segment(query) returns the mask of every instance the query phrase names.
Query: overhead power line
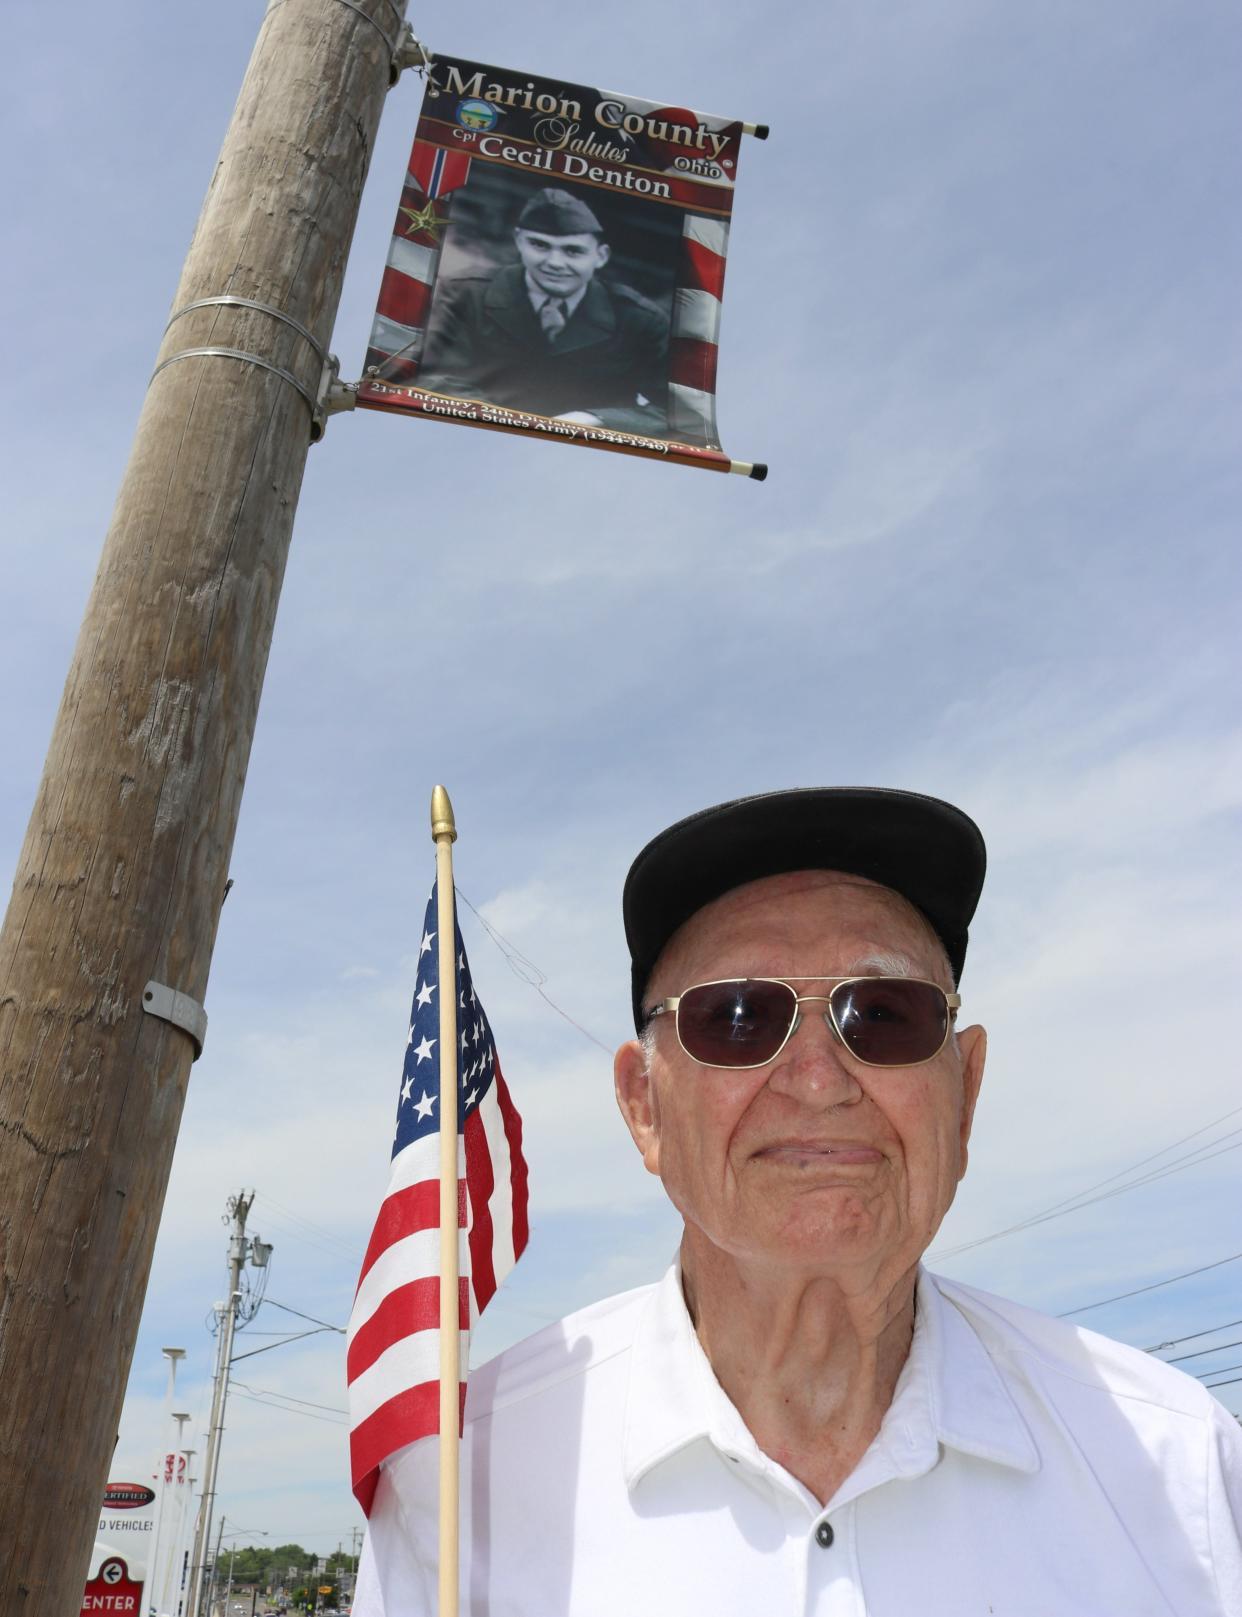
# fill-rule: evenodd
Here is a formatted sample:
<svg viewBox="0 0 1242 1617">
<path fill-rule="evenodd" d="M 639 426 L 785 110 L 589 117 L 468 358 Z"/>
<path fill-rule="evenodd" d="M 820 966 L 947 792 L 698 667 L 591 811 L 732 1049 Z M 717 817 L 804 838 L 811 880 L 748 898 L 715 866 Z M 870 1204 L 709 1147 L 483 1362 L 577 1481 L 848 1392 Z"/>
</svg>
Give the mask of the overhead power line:
<svg viewBox="0 0 1242 1617">
<path fill-rule="evenodd" d="M 1161 1352 L 1173 1346 L 1180 1345 L 1183 1341 L 1198 1339 L 1205 1335 L 1212 1334 L 1218 1331 L 1242 1325 L 1242 1319 L 1236 1319 L 1190 1333 L 1182 1337 L 1156 1344 L 1143 1350 L 1149 1353 Z"/>
<path fill-rule="evenodd" d="M 332 1416 L 315 1414 L 309 1410 L 297 1409 L 245 1392 L 238 1392 L 237 1397 L 255 1402 L 265 1407 L 272 1408 L 304 1418 L 312 1419 L 342 1427 L 349 1425 L 347 1419 L 339 1419 Z"/>
<path fill-rule="evenodd" d="M 473 914 L 488 937 L 502 954 L 516 976 L 535 990 L 554 1012 L 592 1043 L 611 1056 L 613 1052 L 610 1046 L 581 1024 L 550 997 L 545 990 L 548 975 L 493 927 L 459 888 L 455 888 L 456 894 Z"/>
<path fill-rule="evenodd" d="M 1189 1278 L 1235 1261 L 1242 1257 L 1241 1252 L 1230 1256 L 1166 1278 L 1115 1296 L 1091 1302 L 1060 1313 L 1057 1318 L 1065 1318 L 1154 1290 L 1166 1286 L 1182 1279 Z"/>
<path fill-rule="evenodd" d="M 260 1191 L 256 1194 L 264 1206 L 274 1210 L 278 1222 L 284 1220 L 301 1227 L 303 1232 L 292 1231 L 296 1238 L 343 1256 L 357 1257 L 356 1245 L 335 1232 L 317 1224 L 279 1202 L 267 1192 Z"/>
<path fill-rule="evenodd" d="M 274 1389 L 260 1389 L 234 1380 L 233 1385 L 245 1388 L 245 1390 L 256 1396 L 266 1396 L 344 1416 L 348 1416 L 348 1410 L 337 1406 L 327 1406 L 285 1394 Z"/>
<path fill-rule="evenodd" d="M 1221 1375 L 1242 1370 L 1242 1364 L 1230 1366 L 1222 1366 L 1215 1369 L 1195 1373 L 1195 1378 L 1206 1382 L 1206 1378 L 1215 1375 Z M 1228 1383 L 1210 1383 L 1214 1385 L 1222 1385 Z"/>
<path fill-rule="evenodd" d="M 1132 1180 L 1128 1177 L 1172 1151 L 1236 1116 L 1242 1111 L 1240 1106 L 1172 1142 L 1167 1146 L 1112 1174 L 1079 1192 L 985 1236 L 931 1253 L 932 1258 L 942 1261 L 991 1242 L 1128 1192 L 1236 1149 L 1242 1148 L 1242 1138 L 1227 1145 L 1222 1143 L 1242 1133 L 1242 1126 L 1231 1129 L 1180 1157 Z M 1116 1184 L 1121 1179 L 1128 1180 L 1123 1184 Z"/>
<path fill-rule="evenodd" d="M 1227 1343 L 1219 1344 L 1215 1346 L 1165 1360 L 1164 1362 L 1171 1364 L 1181 1363 L 1193 1358 L 1211 1355 L 1233 1347 L 1242 1346 L 1242 1340 L 1237 1340 Z M 1219 1373 L 1213 1371 L 1206 1371 L 1202 1374 L 1208 1374 Z"/>
<path fill-rule="evenodd" d="M 232 1355 L 229 1362 L 234 1364 L 248 1358 L 271 1351 L 279 1347 L 300 1340 L 320 1334 L 335 1331 L 336 1327 L 320 1326 L 314 1329 L 283 1336 L 278 1340 L 267 1344 L 263 1347 L 251 1350 L 245 1353 Z"/>
<path fill-rule="evenodd" d="M 342 1335 L 346 1334 L 346 1328 L 322 1320 L 269 1298 L 264 1298 L 265 1304 L 270 1307 L 274 1307 L 290 1313 L 311 1323 Z"/>
</svg>

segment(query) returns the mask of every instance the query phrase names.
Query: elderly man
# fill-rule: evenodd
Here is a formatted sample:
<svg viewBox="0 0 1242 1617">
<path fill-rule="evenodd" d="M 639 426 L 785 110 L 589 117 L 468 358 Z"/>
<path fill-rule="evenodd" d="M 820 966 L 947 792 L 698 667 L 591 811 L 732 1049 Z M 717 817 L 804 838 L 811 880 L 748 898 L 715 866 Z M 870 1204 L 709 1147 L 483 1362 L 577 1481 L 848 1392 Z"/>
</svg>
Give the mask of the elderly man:
<svg viewBox="0 0 1242 1617">
<path fill-rule="evenodd" d="M 418 386 L 521 410 L 637 434 L 663 436 L 667 430 L 668 319 L 625 283 L 599 275 L 611 258 L 599 219 L 583 199 L 562 188 L 545 188 L 530 196 L 512 233 L 519 262 L 492 276 L 458 278 L 436 290 Z"/>
<path fill-rule="evenodd" d="M 938 800 L 890 790 L 812 790 L 755 797 L 708 810 L 663 832 L 636 859 L 624 894 L 637 1034 L 615 1057 L 616 1096 L 637 1147 L 685 1221 L 678 1260 L 661 1282 L 586 1309 L 500 1356 L 470 1380 L 464 1440 L 462 1600 L 474 1617 L 634 1617 L 635 1613 L 840 1617 L 1219 1617 L 1242 1612 L 1242 1548 L 1228 1493 L 1242 1486 L 1238 1426 L 1198 1383 L 1135 1350 L 929 1273 L 920 1264 L 963 1175 L 986 1049 L 981 1026 L 958 1027 L 958 984 L 984 868 L 983 840 L 968 817 Z M 434 1612 L 436 1534 L 434 1444 L 404 1450 L 380 1485 L 356 1614 Z"/>
</svg>

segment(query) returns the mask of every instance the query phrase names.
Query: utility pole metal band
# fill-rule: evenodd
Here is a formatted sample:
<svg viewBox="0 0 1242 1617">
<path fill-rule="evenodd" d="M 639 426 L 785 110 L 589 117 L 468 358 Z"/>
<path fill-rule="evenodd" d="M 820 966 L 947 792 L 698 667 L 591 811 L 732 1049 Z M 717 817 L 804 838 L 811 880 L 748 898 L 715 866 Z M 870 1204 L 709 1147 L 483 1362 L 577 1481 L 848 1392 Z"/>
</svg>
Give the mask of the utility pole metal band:
<svg viewBox="0 0 1242 1617">
<path fill-rule="evenodd" d="M 318 408 L 318 401 L 306 386 L 288 370 L 261 356 L 248 352 L 220 346 L 202 346 L 179 351 L 160 363 L 152 373 L 151 381 L 163 370 L 174 363 L 191 357 L 223 357 L 258 366 L 275 374 L 295 388 L 307 402 L 313 418 Z"/>
<path fill-rule="evenodd" d="M 309 344 L 322 364 L 327 361 L 327 351 L 304 324 L 282 311 L 258 301 L 234 295 L 218 295 L 194 300 L 172 313 L 166 325 L 165 332 L 176 321 L 191 312 L 202 308 L 216 306 L 244 308 L 265 314 L 291 327 Z"/>
<path fill-rule="evenodd" d="M 390 61 L 395 63 L 398 49 L 398 42 L 390 37 L 375 19 L 368 14 L 355 0 L 338 0 L 338 2 L 346 6 L 357 14 L 373 28 L 384 41 L 388 49 Z"/>
<path fill-rule="evenodd" d="M 144 1012 L 164 1020 L 186 1033 L 193 1042 L 195 1051 L 193 1060 L 197 1060 L 203 1051 L 207 1026 L 207 1014 L 203 1006 L 186 994 L 152 980 L 145 985 L 142 1002 Z"/>
</svg>

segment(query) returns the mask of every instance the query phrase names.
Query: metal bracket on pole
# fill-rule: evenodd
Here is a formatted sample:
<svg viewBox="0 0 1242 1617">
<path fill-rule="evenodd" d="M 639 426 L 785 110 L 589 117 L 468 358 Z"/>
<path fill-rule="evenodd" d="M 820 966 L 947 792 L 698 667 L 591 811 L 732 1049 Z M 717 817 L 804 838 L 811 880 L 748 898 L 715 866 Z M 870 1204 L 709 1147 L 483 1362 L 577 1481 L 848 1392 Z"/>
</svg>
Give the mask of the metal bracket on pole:
<svg viewBox="0 0 1242 1617">
<path fill-rule="evenodd" d="M 410 24 L 405 22 L 399 35 L 393 58 L 394 85 L 401 73 L 410 68 L 421 70 L 431 64 L 433 58 L 414 34 Z"/>
<path fill-rule="evenodd" d="M 317 442 L 323 437 L 326 416 L 356 407 L 356 385 L 339 381 L 339 359 L 327 352 L 305 325 L 283 311 L 255 300 L 233 295 L 217 295 L 196 300 L 175 311 L 167 323 L 166 330 L 185 315 L 211 306 L 245 309 L 261 313 L 292 328 L 310 347 L 321 364 L 320 380 L 314 394 L 289 370 L 260 355 L 222 346 L 200 346 L 175 353 L 158 365 L 152 376 L 179 360 L 196 357 L 221 357 L 255 365 L 277 375 L 302 394 L 311 410 L 311 442 Z"/>
<path fill-rule="evenodd" d="M 323 436 L 328 416 L 355 409 L 357 404 L 357 382 L 342 382 L 339 378 L 340 363 L 337 356 L 329 354 L 323 363 L 317 399 L 312 414 L 311 438 L 313 443 L 319 442 Z"/>
<path fill-rule="evenodd" d="M 207 1015 L 203 1006 L 189 996 L 151 979 L 144 988 L 142 1005 L 143 1011 L 164 1020 L 177 1027 L 188 1035 L 194 1044 L 195 1053 L 193 1059 L 197 1061 L 203 1050 L 207 1026 Z"/>
</svg>

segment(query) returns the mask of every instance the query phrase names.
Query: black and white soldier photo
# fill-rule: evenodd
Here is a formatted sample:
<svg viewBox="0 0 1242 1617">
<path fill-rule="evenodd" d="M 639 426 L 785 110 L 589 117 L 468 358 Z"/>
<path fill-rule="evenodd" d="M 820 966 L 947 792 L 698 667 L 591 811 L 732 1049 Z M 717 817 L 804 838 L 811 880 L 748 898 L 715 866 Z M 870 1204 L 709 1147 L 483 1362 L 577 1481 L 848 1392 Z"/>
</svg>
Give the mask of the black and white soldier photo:
<svg viewBox="0 0 1242 1617">
<path fill-rule="evenodd" d="M 561 185 L 536 189 L 522 207 L 511 233 L 511 262 L 491 272 L 453 277 L 447 269 L 428 327 L 419 381 L 422 387 L 566 420 L 652 436 L 667 431 L 668 313 L 609 269 L 613 252 L 600 217 L 578 190 Z"/>
</svg>

